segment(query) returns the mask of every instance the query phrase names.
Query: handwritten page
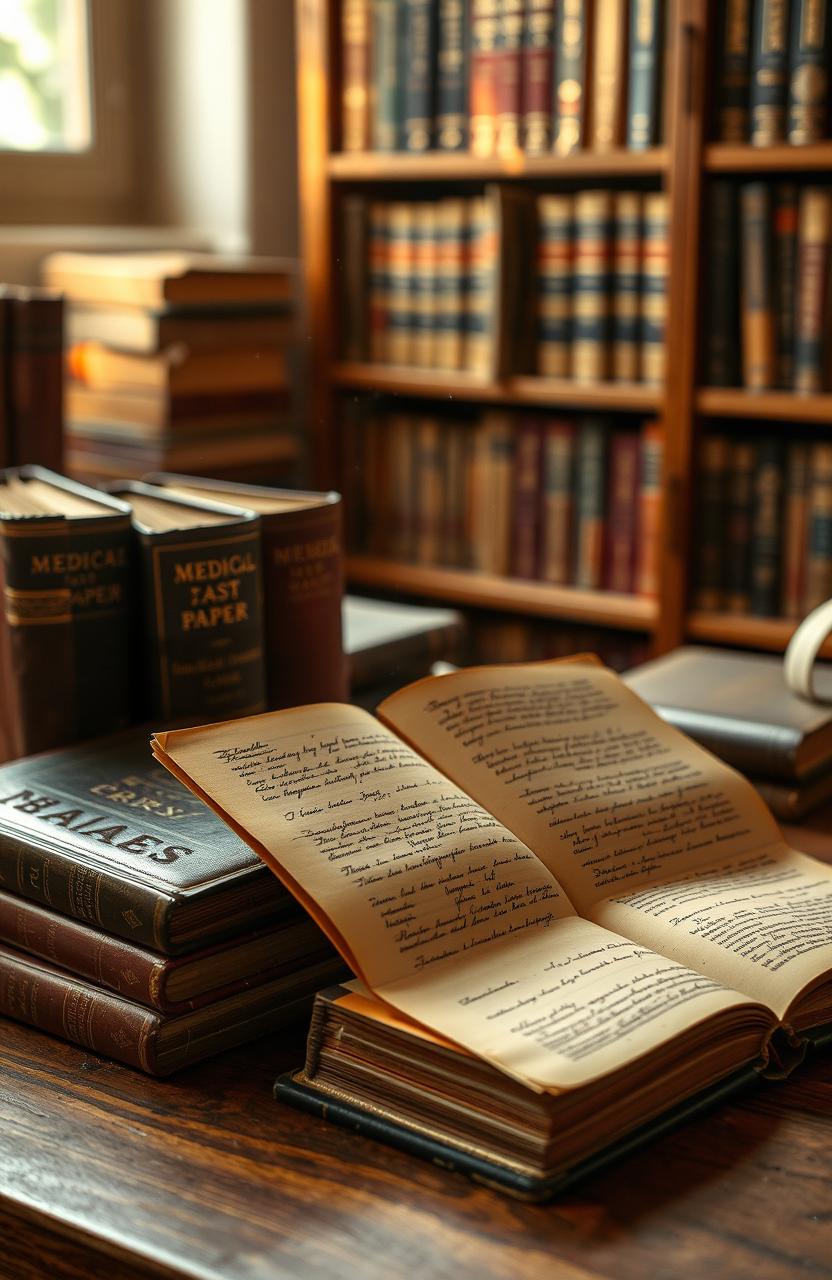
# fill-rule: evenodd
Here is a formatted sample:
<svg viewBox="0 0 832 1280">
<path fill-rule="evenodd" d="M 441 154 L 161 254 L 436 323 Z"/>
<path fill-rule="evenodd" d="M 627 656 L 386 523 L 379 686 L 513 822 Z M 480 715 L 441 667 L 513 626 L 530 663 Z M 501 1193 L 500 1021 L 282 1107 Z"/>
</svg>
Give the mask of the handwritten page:
<svg viewBox="0 0 832 1280">
<path fill-rule="evenodd" d="M 251 844 L 308 908 L 368 986 L 395 1007 L 539 1088 L 563 1088 L 589 1080 L 666 1042 L 667 1038 L 712 1015 L 733 1018 L 746 1000 L 717 982 L 579 918 L 556 878 L 516 835 L 368 714 L 355 708 L 328 704 L 156 736 L 153 749 L 161 761 L 205 799 Z M 768 1013 L 754 1008 L 744 1015 L 767 1026 Z"/>
</svg>

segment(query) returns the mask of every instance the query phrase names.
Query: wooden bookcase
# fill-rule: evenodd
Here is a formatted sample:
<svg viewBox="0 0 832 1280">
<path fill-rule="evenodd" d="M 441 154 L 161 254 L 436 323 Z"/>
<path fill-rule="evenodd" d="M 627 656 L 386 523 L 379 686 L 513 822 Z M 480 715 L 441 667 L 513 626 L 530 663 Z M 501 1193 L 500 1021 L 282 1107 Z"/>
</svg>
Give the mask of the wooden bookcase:
<svg viewBox="0 0 832 1280">
<path fill-rule="evenodd" d="M 418 155 L 338 152 L 340 0 L 297 0 L 300 187 L 309 352 L 309 442 L 318 486 L 338 486 L 338 398 L 365 391 L 446 401 L 648 414 L 662 422 L 664 437 L 664 520 L 658 600 L 364 557 L 350 557 L 347 576 L 353 585 L 504 611 L 520 616 L 559 618 L 648 634 L 653 653 L 692 639 L 782 652 L 795 625 L 785 620 L 690 611 L 688 567 L 695 480 L 694 454 L 697 435 L 712 419 L 745 419 L 750 423 L 781 424 L 785 432 L 795 423 L 832 424 L 832 395 L 800 396 L 782 391 L 762 393 L 697 385 L 702 269 L 707 248 L 700 234 L 704 183 L 710 175 L 810 174 L 832 169 L 832 141 L 802 147 L 783 145 L 767 148 L 707 142 L 717 4 L 705 0 L 667 0 L 664 144 L 646 151 L 582 152 L 564 159 L 556 156 L 485 159 L 460 153 Z M 608 383 L 589 385 L 529 376 L 512 376 L 491 384 L 464 374 L 346 362 L 338 358 L 338 282 L 334 235 L 337 203 L 343 192 L 380 190 L 403 198 L 419 184 L 453 181 L 454 189 L 491 180 L 553 188 L 558 179 L 598 184 L 606 178 L 648 180 L 669 194 L 670 262 L 665 380 L 660 385 Z"/>
</svg>

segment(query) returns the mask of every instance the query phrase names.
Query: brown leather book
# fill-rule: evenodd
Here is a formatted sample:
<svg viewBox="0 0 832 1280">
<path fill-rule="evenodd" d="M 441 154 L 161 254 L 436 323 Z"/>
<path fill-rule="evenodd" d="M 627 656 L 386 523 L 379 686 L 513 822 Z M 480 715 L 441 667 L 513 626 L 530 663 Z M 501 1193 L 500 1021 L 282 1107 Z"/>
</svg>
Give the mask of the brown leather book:
<svg viewBox="0 0 832 1280">
<path fill-rule="evenodd" d="M 344 0 L 341 12 L 341 142 L 343 151 L 362 152 L 370 149 L 371 14 L 369 0 Z"/>
<path fill-rule="evenodd" d="M 284 303 L 295 297 L 294 270 L 292 264 L 280 259 L 253 257 L 234 257 L 176 251 L 111 254 L 61 252 L 48 255 L 43 264 L 43 278 L 49 287 L 63 292 L 70 302 L 157 308 L 176 305 L 248 305 L 256 303 Z"/>
<path fill-rule="evenodd" d="M 341 496 L 334 492 L 322 493 L 269 488 L 160 472 L 148 478 L 150 482 L 172 492 L 203 501 L 225 502 L 257 512 L 261 532 L 268 704 L 272 708 L 345 698 L 347 689 L 346 670 L 342 649 L 341 612 L 344 583 L 342 509 Z"/>
<path fill-rule="evenodd" d="M 286 351 L 275 344 L 243 350 L 191 352 L 181 345 L 171 347 L 157 354 L 122 352 L 96 340 L 73 345 L 68 351 L 68 365 L 75 380 L 90 389 L 106 392 L 129 392 L 133 390 L 166 397 L 275 393 L 286 389 L 289 380 Z"/>
<path fill-rule="evenodd" d="M 771 236 L 772 232 L 771 193 L 768 184 L 761 182 L 744 184 L 741 190 L 741 295 L 743 374 L 744 385 L 750 390 L 763 390 L 776 386 L 775 351 L 775 325 L 773 295 Z"/>
<path fill-rule="evenodd" d="M 625 97 L 626 93 L 626 62 L 628 35 L 628 0 L 595 0 L 593 31 L 594 36 L 590 104 L 589 146 L 597 151 L 609 151 L 624 142 L 626 119 Z"/>
<path fill-rule="evenodd" d="M 131 686 L 136 674 L 131 662 L 131 640 L 136 606 L 129 508 L 123 503 L 39 467 L 21 467 L 0 472 L 0 584 L 4 606 L 0 618 L 0 761 L 126 727 L 132 720 Z"/>
<path fill-rule="evenodd" d="M 10 327 L 8 346 L 10 365 L 12 459 L 15 465 L 37 464 L 60 472 L 63 464 L 63 298 L 53 290 L 15 287 L 11 292 L 7 317 Z"/>
</svg>

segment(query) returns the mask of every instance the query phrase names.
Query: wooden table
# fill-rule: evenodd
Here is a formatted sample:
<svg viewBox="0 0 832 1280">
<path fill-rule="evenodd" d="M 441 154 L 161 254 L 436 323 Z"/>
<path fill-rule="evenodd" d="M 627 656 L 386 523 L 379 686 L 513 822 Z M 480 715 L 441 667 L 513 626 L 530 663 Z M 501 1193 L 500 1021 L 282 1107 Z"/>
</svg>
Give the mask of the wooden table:
<svg viewBox="0 0 832 1280">
<path fill-rule="evenodd" d="M 787 1083 L 767 1085 L 683 1127 L 547 1207 L 522 1205 L 424 1163 L 275 1104 L 270 1097 L 273 1079 L 303 1056 L 301 1035 L 278 1036 L 227 1054 L 164 1082 L 154 1081 L 14 1023 L 0 1020 L 0 1275 L 14 1280 L 208 1276 L 215 1280 L 358 1277 L 379 1280 L 478 1277 L 650 1280 L 770 1280 L 832 1276 L 832 1055 L 809 1064 Z M 829 856 L 826 821 L 800 836 L 802 845 Z"/>
</svg>

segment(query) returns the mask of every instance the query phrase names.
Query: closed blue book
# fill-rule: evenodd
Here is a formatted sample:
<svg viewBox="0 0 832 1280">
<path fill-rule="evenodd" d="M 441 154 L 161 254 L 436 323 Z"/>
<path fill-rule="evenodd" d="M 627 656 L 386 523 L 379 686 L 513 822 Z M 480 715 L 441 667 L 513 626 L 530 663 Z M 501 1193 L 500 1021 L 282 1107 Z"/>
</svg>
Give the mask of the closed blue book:
<svg viewBox="0 0 832 1280">
<path fill-rule="evenodd" d="M 631 0 L 629 43 L 629 96 L 627 116 L 627 147 L 634 150 L 646 149 L 658 143 L 660 127 L 660 91 L 662 59 L 662 37 L 661 22 L 664 6 L 659 0 Z"/>
<path fill-rule="evenodd" d="M 469 0 L 439 0 L 436 65 L 437 70 L 435 136 L 437 149 L 445 151 L 463 151 L 468 146 L 468 81 L 469 59 L 468 39 L 469 21 Z"/>
<path fill-rule="evenodd" d="M 421 154 L 433 146 L 437 26 L 437 0 L 405 0 L 404 24 L 402 33 L 404 56 L 404 150 Z"/>
</svg>

